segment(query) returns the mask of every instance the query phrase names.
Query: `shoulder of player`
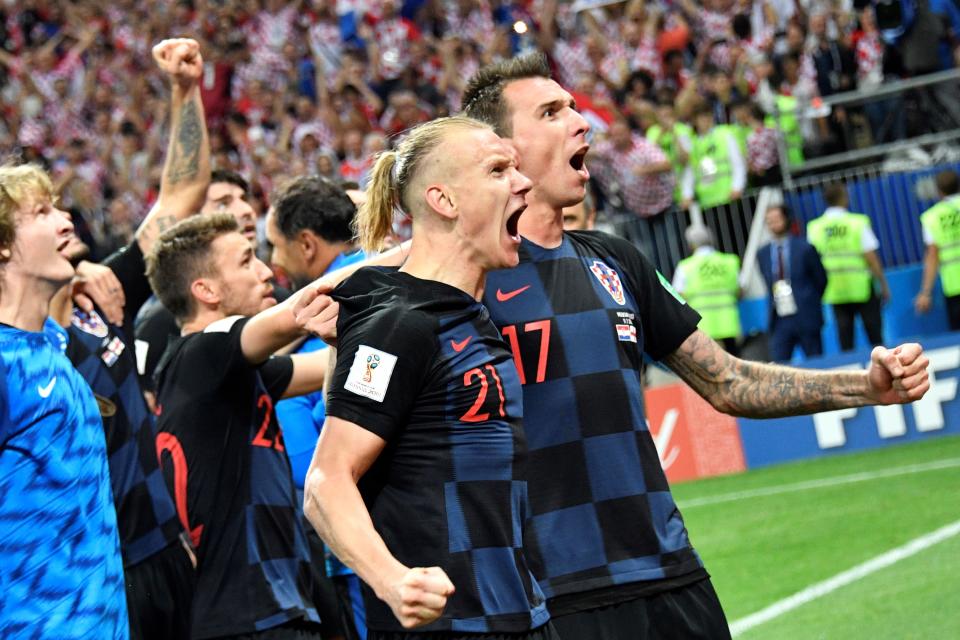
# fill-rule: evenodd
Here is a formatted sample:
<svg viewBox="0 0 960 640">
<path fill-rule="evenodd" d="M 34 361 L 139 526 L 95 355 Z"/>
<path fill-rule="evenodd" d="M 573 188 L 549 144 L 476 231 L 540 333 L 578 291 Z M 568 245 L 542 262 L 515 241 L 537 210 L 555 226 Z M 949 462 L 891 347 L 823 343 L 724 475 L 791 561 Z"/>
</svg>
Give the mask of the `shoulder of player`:
<svg viewBox="0 0 960 640">
<path fill-rule="evenodd" d="M 405 349 L 427 349 L 435 345 L 435 338 L 438 328 L 438 322 L 434 315 L 418 308 L 403 304 L 399 301 L 381 301 L 381 303 L 372 305 L 353 313 L 340 328 L 341 339 L 355 331 L 375 336 L 392 344 L 404 344 Z"/>
</svg>

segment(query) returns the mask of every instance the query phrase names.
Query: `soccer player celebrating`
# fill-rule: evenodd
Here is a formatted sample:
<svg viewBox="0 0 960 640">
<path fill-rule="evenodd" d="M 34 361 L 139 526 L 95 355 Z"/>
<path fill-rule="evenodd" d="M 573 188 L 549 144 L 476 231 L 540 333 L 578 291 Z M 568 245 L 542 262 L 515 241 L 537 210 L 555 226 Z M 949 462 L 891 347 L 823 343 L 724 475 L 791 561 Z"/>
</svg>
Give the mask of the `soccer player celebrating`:
<svg viewBox="0 0 960 640">
<path fill-rule="evenodd" d="M 724 613 L 676 508 L 645 421 L 640 375 L 642 352 L 663 360 L 717 409 L 731 414 L 754 417 L 774 417 L 871 404 L 909 403 L 928 390 L 927 360 L 918 344 L 874 350 L 868 372 L 811 371 L 743 361 L 728 354 L 696 328 L 699 316 L 675 296 L 649 262 L 627 241 L 596 232 L 563 232 L 562 209 L 581 201 L 589 174 L 585 166 L 587 123 L 577 112 L 570 94 L 552 80 L 544 57 L 533 55 L 493 64 L 474 75 L 463 97 L 466 114 L 491 123 L 500 134 L 513 140 L 520 155 L 520 167 L 534 182 L 521 223 L 520 266 L 488 275 L 484 299 L 493 320 L 510 345 L 524 388 L 524 429 L 530 449 L 530 500 L 532 527 L 525 544 L 561 637 L 597 640 L 648 638 L 729 638 Z"/>
<path fill-rule="evenodd" d="M 179 513 L 197 550 L 197 578 L 191 637 L 200 638 L 264 634 L 269 637 L 319 638 L 319 621 L 311 599 L 313 589 L 308 548 L 286 451 L 273 408 L 278 398 L 309 393 L 321 387 L 326 369 L 326 354 L 270 358 L 275 351 L 303 334 L 293 315 L 297 297 L 278 305 L 272 296 L 271 270 L 254 255 L 235 218 L 226 212 L 196 216 L 179 223 L 162 235 L 147 260 L 147 274 L 155 293 L 181 324 L 183 336 L 169 348 L 158 368 L 158 449 Z M 311 289 L 298 299 L 316 295 Z"/>
<path fill-rule="evenodd" d="M 50 177 L 34 165 L 0 167 L 0 455 L 0 592 L 0 636 L 58 639 L 129 637 L 123 570 L 100 411 L 92 392 L 64 354 L 66 335 L 47 314 L 50 299 L 75 276 L 66 252 L 74 233 L 67 213 L 55 207 Z"/>
<path fill-rule="evenodd" d="M 194 574 L 190 553 L 181 542 L 182 529 L 172 498 L 163 481 L 156 453 L 154 417 L 148 408 L 139 383 L 132 332 L 133 316 L 152 293 L 145 274 L 144 255 L 149 253 L 161 232 L 201 206 L 209 178 L 209 154 L 199 86 L 203 65 L 197 41 L 186 39 L 167 39 L 153 48 L 154 61 L 172 80 L 170 147 L 166 156 L 158 200 L 140 226 L 133 242 L 107 259 L 104 266 L 81 263 L 77 270 L 87 281 L 85 291 L 106 305 L 119 298 L 125 301 L 120 319 L 112 323 L 102 308 L 85 311 L 72 303 L 69 286 L 63 288 L 51 305 L 51 315 L 69 332 L 67 355 L 95 393 L 103 420 L 125 572 L 132 638 L 188 638 Z M 64 251 L 73 259 L 80 259 L 88 250 L 77 238 Z M 106 287 L 90 285 L 102 279 L 111 283 Z"/>
<path fill-rule="evenodd" d="M 305 508 L 308 517 L 339 559 L 355 570 L 365 584 L 368 638 L 554 638 L 542 594 L 529 571 L 522 547 L 526 515 L 525 444 L 521 428 L 520 384 L 508 350 L 478 299 L 488 270 L 516 265 L 519 240 L 517 226 L 531 181 L 517 171 L 515 152 L 486 125 L 461 117 L 436 120 L 413 129 L 395 151 L 381 154 L 375 164 L 368 200 L 357 215 L 360 240 L 365 248 L 378 248 L 389 233 L 396 206 L 413 216 L 413 239 L 408 260 L 399 271 L 362 269 L 333 293 L 340 306 L 337 362 L 328 397 L 326 418 L 308 475 Z"/>
</svg>

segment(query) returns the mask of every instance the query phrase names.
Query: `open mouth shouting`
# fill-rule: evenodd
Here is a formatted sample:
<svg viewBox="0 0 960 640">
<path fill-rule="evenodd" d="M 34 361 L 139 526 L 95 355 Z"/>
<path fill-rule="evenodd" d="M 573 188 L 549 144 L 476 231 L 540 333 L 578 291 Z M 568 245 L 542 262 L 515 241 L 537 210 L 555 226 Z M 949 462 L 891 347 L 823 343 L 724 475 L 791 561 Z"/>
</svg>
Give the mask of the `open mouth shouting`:
<svg viewBox="0 0 960 640">
<path fill-rule="evenodd" d="M 507 219 L 506 228 L 508 234 L 512 240 L 519 243 L 521 238 L 518 229 L 519 219 L 527 207 L 526 203 L 522 203 L 518 208 L 513 211 Z"/>
<path fill-rule="evenodd" d="M 584 145 L 574 153 L 569 162 L 570 166 L 578 173 L 585 182 L 589 180 L 590 174 L 585 164 L 585 157 L 589 149 L 589 145 Z"/>
</svg>

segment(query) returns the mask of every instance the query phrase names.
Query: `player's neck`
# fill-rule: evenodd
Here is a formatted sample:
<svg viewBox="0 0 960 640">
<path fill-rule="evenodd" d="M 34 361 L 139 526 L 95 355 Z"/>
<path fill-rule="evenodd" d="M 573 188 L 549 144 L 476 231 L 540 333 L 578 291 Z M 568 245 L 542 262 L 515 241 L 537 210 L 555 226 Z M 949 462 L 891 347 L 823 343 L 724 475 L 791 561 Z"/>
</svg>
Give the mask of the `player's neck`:
<svg viewBox="0 0 960 640">
<path fill-rule="evenodd" d="M 3 283 L 0 292 L 0 322 L 27 331 L 40 332 L 49 313 L 50 301 L 54 295 L 56 289 L 44 286 L 30 286 L 28 282 L 17 279 L 7 278 Z"/>
<path fill-rule="evenodd" d="M 181 326 L 181 336 L 185 336 L 190 334 L 204 331 L 212 323 L 227 317 L 225 314 L 217 310 L 206 308 L 201 308 L 194 317 L 183 322 Z"/>
<path fill-rule="evenodd" d="M 70 325 L 74 307 L 71 295 L 72 289 L 71 285 L 66 285 L 59 290 L 54 296 L 50 302 L 48 314 L 62 327 L 66 328 Z"/>
<path fill-rule="evenodd" d="M 545 203 L 537 202 L 531 202 L 521 216 L 518 225 L 520 235 L 526 239 L 544 248 L 552 249 L 561 245 L 563 238 L 563 219 L 562 208 L 555 208 Z"/>
<path fill-rule="evenodd" d="M 410 249 L 410 253 L 400 270 L 421 279 L 437 281 L 459 289 L 476 299 L 482 296 L 486 273 L 484 269 L 463 258 L 463 252 L 453 251 L 432 243 L 425 237 L 414 237 Z"/>
</svg>

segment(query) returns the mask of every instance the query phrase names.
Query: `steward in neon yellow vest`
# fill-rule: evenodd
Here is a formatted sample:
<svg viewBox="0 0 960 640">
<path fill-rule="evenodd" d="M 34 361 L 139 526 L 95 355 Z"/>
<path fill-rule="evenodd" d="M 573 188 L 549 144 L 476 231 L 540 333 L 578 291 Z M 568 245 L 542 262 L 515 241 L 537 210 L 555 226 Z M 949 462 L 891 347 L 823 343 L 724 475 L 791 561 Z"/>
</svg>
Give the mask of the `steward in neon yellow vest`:
<svg viewBox="0 0 960 640">
<path fill-rule="evenodd" d="M 733 188 L 732 169 L 730 158 L 730 134 L 724 127 L 713 127 L 707 134 L 697 136 L 693 141 L 690 162 L 694 173 L 696 198 L 702 208 L 710 208 L 730 202 Z"/>
<path fill-rule="evenodd" d="M 838 216 L 822 216 L 809 222 L 807 226 L 807 239 L 817 249 L 828 275 L 828 282 L 822 301 L 831 304 L 863 303 L 870 299 L 872 292 L 872 277 L 862 247 L 862 239 L 865 229 L 870 227 L 869 217 L 863 214 L 846 212 Z"/>
<path fill-rule="evenodd" d="M 680 138 L 684 137 L 690 141 L 695 140 L 695 133 L 690 125 L 680 122 L 675 122 L 672 126 L 664 127 L 659 124 L 655 124 L 648 128 L 646 135 L 647 139 L 660 147 L 670 161 L 676 177 L 675 199 L 678 203 L 682 198 L 682 188 L 680 179 L 687 164 L 687 155 L 681 146 Z"/>
<path fill-rule="evenodd" d="M 791 166 L 796 167 L 804 164 L 803 141 L 798 115 L 799 104 L 796 98 L 780 94 L 775 98 L 776 114 L 766 117 L 765 124 L 769 127 L 777 128 L 781 131 L 786 146 L 788 162 Z"/>
<path fill-rule="evenodd" d="M 740 260 L 736 255 L 721 253 L 709 247 L 704 247 L 679 263 L 677 268 L 684 273 L 684 287 L 681 293 L 691 307 L 701 314 L 702 318 L 697 327 L 716 340 L 739 337 L 741 330 L 738 303 L 740 289 L 738 279 Z"/>
<path fill-rule="evenodd" d="M 951 198 L 938 203 L 926 211 L 921 216 L 921 224 L 932 238 L 937 248 L 939 267 L 939 272 L 943 290 L 945 296 L 950 297 L 960 295 L 960 198 Z"/>
</svg>

